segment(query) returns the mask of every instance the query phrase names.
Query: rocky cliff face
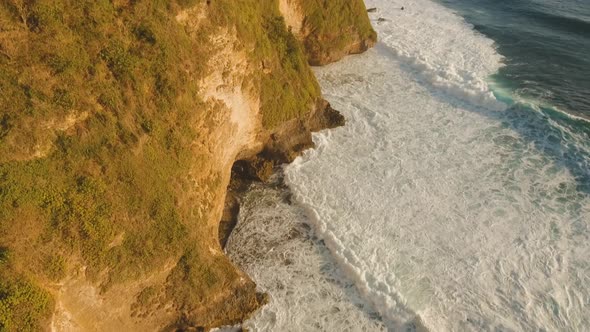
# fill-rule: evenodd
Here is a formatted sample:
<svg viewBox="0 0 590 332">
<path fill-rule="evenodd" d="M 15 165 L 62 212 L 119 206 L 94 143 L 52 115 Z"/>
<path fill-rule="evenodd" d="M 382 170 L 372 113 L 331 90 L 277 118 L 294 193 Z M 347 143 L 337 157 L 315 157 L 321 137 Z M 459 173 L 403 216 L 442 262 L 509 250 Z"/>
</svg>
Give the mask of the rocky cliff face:
<svg viewBox="0 0 590 332">
<path fill-rule="evenodd" d="M 366 9 L 363 1 L 332 1 L 310 0 L 279 0 L 279 8 L 290 30 L 303 43 L 310 65 L 323 65 L 336 61 L 349 54 L 362 53 L 375 44 L 377 37 L 365 15 Z"/>
<path fill-rule="evenodd" d="M 308 64 L 330 63 L 345 54 L 363 51 L 375 41 L 362 1 L 335 0 L 332 7 L 319 6 L 322 1 L 256 0 L 236 2 L 232 0 L 122 1 L 30 1 L 8 0 L 0 3 L 0 87 L 2 91 L 0 117 L 0 330 L 151 330 L 217 326 L 239 322 L 265 302 L 265 296 L 256 292 L 254 283 L 224 256 L 218 234 L 232 167 L 237 160 L 254 176 L 261 178 L 275 163 L 288 162 L 304 149 L 312 146 L 310 132 L 344 123 L 342 117 L 325 102 Z"/>
</svg>

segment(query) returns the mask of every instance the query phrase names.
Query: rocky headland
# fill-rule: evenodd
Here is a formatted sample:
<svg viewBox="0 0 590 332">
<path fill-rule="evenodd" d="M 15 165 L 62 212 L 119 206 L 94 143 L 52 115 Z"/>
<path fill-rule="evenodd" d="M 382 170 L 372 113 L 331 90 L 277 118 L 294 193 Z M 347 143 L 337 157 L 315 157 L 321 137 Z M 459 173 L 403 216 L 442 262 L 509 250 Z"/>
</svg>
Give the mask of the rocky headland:
<svg viewBox="0 0 590 332">
<path fill-rule="evenodd" d="M 234 179 L 266 180 L 275 165 L 291 161 L 312 144 L 311 132 L 344 124 L 344 118 L 322 99 L 320 88 L 309 66 L 325 64 L 371 47 L 377 41 L 362 0 L 332 0 L 327 7 L 322 0 L 214 0 L 138 1 L 8 0 L 0 3 L 0 100 L 3 107 L 0 111 L 0 331 L 74 331 L 204 330 L 243 321 L 266 301 L 265 294 L 257 294 L 255 284 L 223 255 L 222 244 L 236 212 L 235 200 L 226 191 L 240 190 L 240 181 L 230 182 L 233 168 Z"/>
</svg>

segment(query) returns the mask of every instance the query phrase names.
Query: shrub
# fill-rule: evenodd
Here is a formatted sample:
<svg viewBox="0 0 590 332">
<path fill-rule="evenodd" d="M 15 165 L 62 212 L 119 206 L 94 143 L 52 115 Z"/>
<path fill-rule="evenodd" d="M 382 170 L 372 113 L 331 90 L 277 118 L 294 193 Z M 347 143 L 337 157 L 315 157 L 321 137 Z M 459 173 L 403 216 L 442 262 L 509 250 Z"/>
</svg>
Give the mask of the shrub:
<svg viewBox="0 0 590 332">
<path fill-rule="evenodd" d="M 19 278 L 15 280 L 7 280 L 3 278 L 0 282 L 0 331 L 37 331 L 41 330 L 41 321 L 45 316 L 51 312 L 51 301 L 48 294 L 24 278 Z"/>
</svg>

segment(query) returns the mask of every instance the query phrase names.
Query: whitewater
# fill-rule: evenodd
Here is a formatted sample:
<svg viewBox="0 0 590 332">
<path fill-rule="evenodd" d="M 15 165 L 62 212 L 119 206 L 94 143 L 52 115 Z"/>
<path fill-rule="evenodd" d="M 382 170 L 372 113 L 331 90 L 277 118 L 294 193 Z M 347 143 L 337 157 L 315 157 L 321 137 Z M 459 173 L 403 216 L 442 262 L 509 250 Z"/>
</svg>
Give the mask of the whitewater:
<svg viewBox="0 0 590 332">
<path fill-rule="evenodd" d="M 366 0 L 367 7 L 377 7 L 377 12 L 370 15 L 381 41 L 368 52 L 316 70 L 325 98 L 348 119 L 346 126 L 314 135 L 316 147 L 284 168 L 284 182 L 290 187 L 254 188 L 244 200 L 239 223 L 228 245 L 228 253 L 271 297 L 270 303 L 244 326 L 256 331 L 407 331 L 585 331 L 590 329 L 590 147 L 588 134 L 573 130 L 568 121 L 551 118 L 535 105 L 517 104 L 518 100 L 489 83 L 489 77 L 503 65 L 492 41 L 475 32 L 460 16 L 432 1 Z"/>
</svg>

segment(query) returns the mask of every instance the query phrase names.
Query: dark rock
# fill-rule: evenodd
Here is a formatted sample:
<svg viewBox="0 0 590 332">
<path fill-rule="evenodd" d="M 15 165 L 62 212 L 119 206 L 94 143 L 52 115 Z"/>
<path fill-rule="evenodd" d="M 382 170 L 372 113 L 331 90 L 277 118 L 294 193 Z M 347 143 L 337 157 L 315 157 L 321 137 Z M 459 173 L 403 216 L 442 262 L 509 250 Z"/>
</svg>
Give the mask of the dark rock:
<svg viewBox="0 0 590 332">
<path fill-rule="evenodd" d="M 231 233 L 237 224 L 240 207 L 239 202 L 237 198 L 235 193 L 230 190 L 227 194 L 222 217 L 220 221 L 218 235 L 220 244 L 223 249 L 225 249 L 228 240 Z"/>
</svg>

